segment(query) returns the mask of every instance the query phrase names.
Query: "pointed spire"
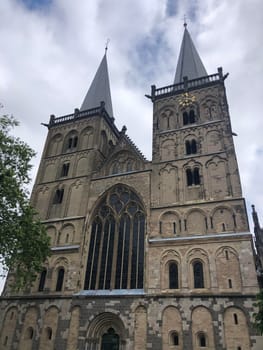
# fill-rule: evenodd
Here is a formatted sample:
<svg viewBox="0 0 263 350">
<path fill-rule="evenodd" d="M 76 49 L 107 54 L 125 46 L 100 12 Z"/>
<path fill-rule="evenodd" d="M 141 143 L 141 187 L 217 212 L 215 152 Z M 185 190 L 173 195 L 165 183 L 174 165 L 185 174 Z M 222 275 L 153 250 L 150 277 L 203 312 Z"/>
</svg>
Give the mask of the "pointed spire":
<svg viewBox="0 0 263 350">
<path fill-rule="evenodd" d="M 184 20 L 184 33 L 179 55 L 174 82 L 174 84 L 179 84 L 177 83 L 183 82 L 183 77 L 187 76 L 189 80 L 194 79 L 205 76 L 207 76 L 206 70 L 201 60 L 187 29 L 187 24 Z"/>
<path fill-rule="evenodd" d="M 80 109 L 81 111 L 97 107 L 99 107 L 102 101 L 105 102 L 105 108 L 110 117 L 113 117 L 113 113 L 111 97 L 109 78 L 107 60 L 106 54 L 107 52 L 107 46 L 105 47 L 105 53 L 98 69 L 88 91 L 86 96 Z"/>
</svg>

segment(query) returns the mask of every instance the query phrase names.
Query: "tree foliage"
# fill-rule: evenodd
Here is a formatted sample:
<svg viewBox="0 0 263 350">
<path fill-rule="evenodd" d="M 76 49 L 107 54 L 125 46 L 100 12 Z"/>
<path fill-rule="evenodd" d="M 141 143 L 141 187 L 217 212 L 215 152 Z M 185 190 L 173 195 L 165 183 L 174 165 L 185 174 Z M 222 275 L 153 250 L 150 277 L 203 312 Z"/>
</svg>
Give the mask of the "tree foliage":
<svg viewBox="0 0 263 350">
<path fill-rule="evenodd" d="M 257 296 L 257 300 L 254 306 L 256 306 L 258 310 L 257 313 L 254 313 L 254 322 L 256 327 L 262 336 L 263 334 L 263 289 L 261 289 L 259 294 Z"/>
<path fill-rule="evenodd" d="M 28 193 L 26 186 L 30 181 L 29 172 L 32 167 L 30 162 L 35 153 L 26 143 L 15 137 L 10 134 L 11 130 L 19 124 L 14 118 L 5 115 L 0 117 L 0 262 L 4 267 L 4 273 L 11 272 L 15 272 L 15 281 L 14 285 L 17 290 L 23 287 L 30 284 L 34 281 L 37 272 L 41 271 L 43 264 L 50 252 L 49 243 L 49 238 L 46 233 L 45 228 L 37 217 L 35 210 L 30 205 Z"/>
</svg>

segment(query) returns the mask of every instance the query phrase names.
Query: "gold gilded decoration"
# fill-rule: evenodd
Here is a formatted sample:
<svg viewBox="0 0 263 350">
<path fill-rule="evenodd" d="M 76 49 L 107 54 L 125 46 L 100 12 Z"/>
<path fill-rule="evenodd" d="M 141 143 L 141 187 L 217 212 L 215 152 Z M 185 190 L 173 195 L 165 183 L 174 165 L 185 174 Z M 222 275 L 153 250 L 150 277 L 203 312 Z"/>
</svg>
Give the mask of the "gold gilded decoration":
<svg viewBox="0 0 263 350">
<path fill-rule="evenodd" d="M 196 97 L 192 95 L 191 95 L 187 92 L 183 94 L 179 99 L 179 105 L 182 107 L 186 107 L 190 105 L 196 101 Z"/>
</svg>

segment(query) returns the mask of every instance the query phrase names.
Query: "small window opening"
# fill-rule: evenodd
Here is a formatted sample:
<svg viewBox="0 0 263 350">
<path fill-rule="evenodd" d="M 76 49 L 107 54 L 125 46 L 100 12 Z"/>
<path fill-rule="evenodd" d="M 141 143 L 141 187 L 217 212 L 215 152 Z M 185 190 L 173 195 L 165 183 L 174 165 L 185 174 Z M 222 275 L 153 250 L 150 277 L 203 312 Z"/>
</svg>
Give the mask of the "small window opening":
<svg viewBox="0 0 263 350">
<path fill-rule="evenodd" d="M 191 152 L 192 154 L 196 154 L 197 152 L 197 145 L 196 140 L 193 139 L 191 142 Z"/>
<path fill-rule="evenodd" d="M 191 154 L 191 146 L 189 141 L 187 140 L 185 143 L 186 153 L 187 155 Z"/>
<path fill-rule="evenodd" d="M 195 112 L 193 109 L 191 109 L 189 115 L 189 123 L 195 123 L 196 119 Z"/>
<path fill-rule="evenodd" d="M 204 288 L 204 283 L 203 268 L 203 264 L 199 261 L 195 261 L 193 265 L 194 283 L 194 288 Z"/>
<path fill-rule="evenodd" d="M 228 279 L 228 282 L 229 288 L 232 288 L 232 280 L 230 279 Z"/>
<path fill-rule="evenodd" d="M 191 169 L 186 169 L 187 187 L 188 186 L 192 186 L 193 184 L 193 177 Z"/>
<path fill-rule="evenodd" d="M 61 291 L 63 286 L 64 274 L 64 268 L 60 268 L 58 271 L 57 277 L 56 290 L 57 291 Z"/>
<path fill-rule="evenodd" d="M 185 111 L 183 114 L 183 125 L 187 125 L 188 123 L 188 113 Z"/>
<path fill-rule="evenodd" d="M 169 266 L 169 289 L 178 289 L 178 267 L 176 263 L 171 263 Z"/>
<path fill-rule="evenodd" d="M 46 278 L 47 270 L 43 270 L 41 273 L 40 278 L 38 291 L 42 291 L 44 290 L 45 282 Z"/>
<path fill-rule="evenodd" d="M 173 233 L 176 234 L 176 222 L 173 222 Z"/>
<path fill-rule="evenodd" d="M 33 339 L 34 331 L 32 327 L 29 327 L 27 330 L 26 335 L 25 333 L 25 338 L 28 339 Z"/>
<path fill-rule="evenodd" d="M 8 342 L 8 336 L 6 336 L 4 340 L 4 345 L 6 346 Z"/>
<path fill-rule="evenodd" d="M 78 138 L 76 135 L 73 140 L 73 148 L 77 147 L 78 139 Z"/>
<path fill-rule="evenodd" d="M 162 221 L 160 221 L 159 224 L 159 233 L 162 234 Z"/>
<path fill-rule="evenodd" d="M 242 350 L 240 346 L 239 347 L 238 345 L 237 350 Z"/>
<path fill-rule="evenodd" d="M 171 345 L 178 346 L 179 344 L 179 336 L 177 332 L 173 332 L 171 335 Z"/>
<path fill-rule="evenodd" d="M 204 334 L 203 333 L 199 335 L 199 346 L 202 347 L 206 347 L 206 338 Z"/>
<path fill-rule="evenodd" d="M 65 243 L 68 243 L 69 239 L 69 234 L 67 234 L 66 237 Z"/>
<path fill-rule="evenodd" d="M 238 317 L 236 313 L 233 314 L 234 320 L 234 322 L 237 326 L 238 322 Z"/>
<path fill-rule="evenodd" d="M 61 177 L 65 177 L 68 176 L 69 169 L 70 163 L 64 163 L 62 166 L 61 173 Z"/>
<path fill-rule="evenodd" d="M 68 142 L 67 148 L 68 150 L 72 150 L 72 149 L 77 147 L 78 141 L 78 136 L 73 136 L 75 137 L 69 137 Z"/>
<path fill-rule="evenodd" d="M 14 312 L 12 311 L 10 316 L 10 320 L 12 320 L 14 316 Z"/>
<path fill-rule="evenodd" d="M 48 340 L 51 340 L 52 338 L 52 330 L 49 326 L 46 330 L 46 335 Z"/>
<path fill-rule="evenodd" d="M 222 223 L 222 231 L 225 232 L 226 230 L 226 228 L 225 223 Z"/>
<path fill-rule="evenodd" d="M 226 249 L 225 254 L 226 260 L 229 260 L 229 254 L 227 250 Z"/>
<path fill-rule="evenodd" d="M 68 149 L 71 149 L 72 147 L 73 138 L 72 140 L 71 136 L 68 140 Z"/>
<path fill-rule="evenodd" d="M 57 189 L 54 196 L 53 203 L 54 204 L 58 204 L 62 203 L 64 193 L 64 189 Z"/>
<path fill-rule="evenodd" d="M 194 168 L 194 177 L 193 175 L 194 179 L 194 183 L 195 185 L 199 185 L 200 183 L 200 181 L 199 168 Z"/>
</svg>

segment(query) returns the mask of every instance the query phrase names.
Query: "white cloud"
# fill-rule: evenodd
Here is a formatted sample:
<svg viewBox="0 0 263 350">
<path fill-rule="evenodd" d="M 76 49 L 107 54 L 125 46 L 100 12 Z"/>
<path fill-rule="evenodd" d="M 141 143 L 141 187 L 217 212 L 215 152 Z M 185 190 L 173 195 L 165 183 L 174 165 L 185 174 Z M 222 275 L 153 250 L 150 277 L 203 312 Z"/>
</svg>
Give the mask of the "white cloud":
<svg viewBox="0 0 263 350">
<path fill-rule="evenodd" d="M 263 2 L 259 0 L 221 0 L 175 1 L 176 12 L 170 11 L 171 16 L 167 17 L 167 2 L 163 0 L 122 0 L 96 0 L 90 1 L 54 0 L 48 8 L 37 11 L 31 11 L 24 6 L 20 0 L 0 1 L 1 20 L 0 25 L 1 48 L 0 57 L 0 101 L 5 107 L 4 112 L 13 114 L 21 121 L 21 127 L 16 132 L 38 152 L 33 175 L 35 175 L 47 132 L 40 122 L 48 122 L 50 114 L 62 115 L 71 113 L 75 108 L 80 106 L 102 57 L 106 40 L 110 38 L 108 58 L 112 91 L 113 107 L 115 113 L 116 123 L 119 128 L 125 123 L 128 128 L 128 134 L 148 157 L 151 157 L 151 135 L 152 109 L 151 102 L 144 97 L 144 93 L 149 93 L 151 84 L 156 84 L 158 87 L 171 84 L 174 77 L 179 48 L 183 32 L 183 14 L 189 15 L 188 28 L 209 74 L 216 73 L 217 67 L 222 66 L 230 75 L 226 82 L 227 93 L 233 129 L 238 135 L 235 141 L 244 194 L 249 204 L 255 203 L 263 225 L 263 211 L 261 207 L 263 188 L 260 179 L 263 172 L 262 152 L 263 146 L 262 136 L 263 120 L 261 115 L 263 95 L 261 84 L 263 73 L 263 48 L 260 44 L 263 31 Z"/>
</svg>

